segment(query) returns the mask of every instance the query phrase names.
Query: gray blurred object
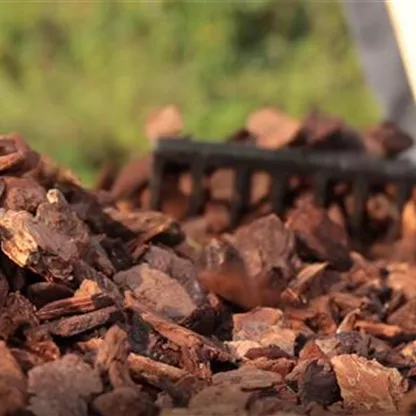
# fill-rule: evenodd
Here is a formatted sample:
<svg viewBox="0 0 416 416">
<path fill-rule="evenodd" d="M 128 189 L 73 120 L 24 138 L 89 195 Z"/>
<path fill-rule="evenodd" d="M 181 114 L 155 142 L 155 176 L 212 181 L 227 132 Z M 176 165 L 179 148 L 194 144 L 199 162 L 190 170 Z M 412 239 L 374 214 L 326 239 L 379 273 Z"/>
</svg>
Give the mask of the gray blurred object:
<svg viewBox="0 0 416 416">
<path fill-rule="evenodd" d="M 341 0 L 350 28 L 351 34 L 356 44 L 367 81 L 378 99 L 384 118 L 396 123 L 414 138 L 415 144 L 404 156 L 416 163 L 416 90 L 415 82 L 416 70 L 415 66 L 416 34 L 410 21 L 411 16 L 416 19 L 416 0 L 360 0 Z"/>
</svg>

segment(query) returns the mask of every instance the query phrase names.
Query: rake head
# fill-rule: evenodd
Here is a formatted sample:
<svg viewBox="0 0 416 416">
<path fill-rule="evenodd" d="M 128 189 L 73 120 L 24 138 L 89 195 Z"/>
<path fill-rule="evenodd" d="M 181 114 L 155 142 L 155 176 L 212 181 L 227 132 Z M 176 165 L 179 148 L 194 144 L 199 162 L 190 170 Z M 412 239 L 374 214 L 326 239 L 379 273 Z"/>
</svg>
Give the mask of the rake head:
<svg viewBox="0 0 416 416">
<path fill-rule="evenodd" d="M 251 182 L 252 175 L 257 172 L 266 172 L 271 178 L 271 186 L 269 198 L 273 211 L 278 214 L 282 214 L 285 207 L 285 197 L 288 191 L 288 183 L 291 177 L 308 178 L 312 186 L 315 202 L 321 206 L 325 206 L 334 185 L 340 182 L 349 183 L 352 188 L 354 203 L 354 211 L 348 220 L 351 230 L 359 230 L 363 224 L 366 202 L 374 186 L 396 185 L 396 200 L 398 211 L 402 210 L 411 193 L 413 187 L 416 183 L 416 167 L 409 162 L 400 160 L 385 160 L 355 151 L 315 151 L 299 148 L 286 148 L 279 150 L 268 150 L 259 148 L 248 142 L 211 143 L 197 142 L 187 138 L 169 138 L 158 141 L 155 150 L 151 186 L 152 197 L 151 202 L 152 209 L 160 209 L 163 196 L 161 190 L 165 172 L 174 169 L 183 169 L 191 173 L 192 189 L 188 204 L 188 216 L 199 215 L 204 205 L 206 195 L 203 185 L 204 176 L 212 174 L 217 169 L 230 169 L 235 172 L 234 189 L 231 204 L 231 217 L 232 227 L 237 226 L 249 203 Z"/>
</svg>

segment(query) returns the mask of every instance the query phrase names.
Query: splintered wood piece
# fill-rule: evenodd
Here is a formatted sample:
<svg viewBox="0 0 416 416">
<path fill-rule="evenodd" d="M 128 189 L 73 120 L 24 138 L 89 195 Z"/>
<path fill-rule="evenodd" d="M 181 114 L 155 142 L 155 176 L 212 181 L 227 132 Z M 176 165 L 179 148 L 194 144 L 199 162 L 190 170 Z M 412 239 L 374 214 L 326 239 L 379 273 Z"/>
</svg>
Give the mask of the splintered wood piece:
<svg viewBox="0 0 416 416">
<path fill-rule="evenodd" d="M 11 260 L 21 267 L 26 267 L 43 276 L 63 280 L 70 280 L 73 269 L 73 264 L 78 255 L 75 243 L 64 236 L 52 230 L 25 211 L 4 211 L 0 217 L 0 237 L 2 244 L 2 250 Z"/>
<path fill-rule="evenodd" d="M 50 303 L 46 305 L 37 312 L 37 317 L 42 321 L 47 320 L 51 320 L 68 315 L 79 314 L 90 312 L 113 305 L 113 300 L 108 296 L 104 294 L 80 297 L 76 297 L 59 300 Z"/>
<path fill-rule="evenodd" d="M 223 347 L 204 337 L 174 323 L 152 312 L 137 300 L 131 292 L 126 292 L 125 296 L 126 300 L 126 308 L 135 311 L 140 314 L 141 318 L 159 334 L 167 339 L 178 347 L 183 349 L 183 351 L 188 350 L 196 353 L 199 358 L 209 361 L 214 361 L 231 364 L 235 363 L 235 357 L 226 351 Z"/>
<path fill-rule="evenodd" d="M 52 321 L 41 326 L 46 329 L 51 335 L 58 335 L 62 337 L 71 337 L 101 326 L 105 325 L 120 318 L 120 310 L 115 306 L 111 306 L 96 311 L 61 319 L 56 321 Z"/>
<path fill-rule="evenodd" d="M 82 281 L 79 287 L 75 292 L 74 294 L 74 298 L 82 298 L 86 296 L 91 296 L 98 295 L 103 293 L 98 284 L 94 281 L 86 279 Z"/>
<path fill-rule="evenodd" d="M 342 398 L 346 407 L 351 410 L 358 412 L 397 412 L 398 408 L 398 404 L 403 397 L 408 387 L 408 383 L 400 374 L 397 369 L 384 367 L 374 360 L 371 361 L 353 354 L 341 355 L 331 358 L 331 363 L 334 369 L 337 381 L 340 387 Z"/>
<path fill-rule="evenodd" d="M 111 276 L 116 270 L 108 258 L 106 253 L 95 236 L 90 236 L 88 227 L 78 216 L 68 203 L 62 193 L 57 189 L 50 189 L 47 194 L 47 201 L 39 205 L 35 217 L 38 222 L 46 225 L 49 229 L 67 237 L 70 240 L 75 242 L 78 251 L 78 255 L 82 258 L 89 264 L 105 274 Z"/>
<path fill-rule="evenodd" d="M 149 358 L 138 354 L 130 353 L 128 357 L 128 366 L 133 375 L 145 378 L 143 379 L 159 388 L 164 384 L 159 381 L 168 380 L 175 383 L 184 378 L 192 376 L 187 371 Z"/>
<path fill-rule="evenodd" d="M 69 416 L 73 415 L 88 416 L 88 401 L 94 395 L 101 393 L 103 386 L 98 374 L 86 363 L 79 357 L 73 354 L 67 354 L 62 358 L 55 361 L 38 366 L 30 370 L 28 376 L 28 390 L 31 395 L 28 408 L 35 416 L 48 416 L 52 414 L 58 414 L 64 416 Z"/>
<path fill-rule="evenodd" d="M 83 261 L 78 261 L 74 266 L 74 276 L 76 281 L 81 284 L 85 281 L 94 282 L 102 292 L 112 298 L 116 305 L 121 306 L 123 303 L 123 297 L 118 286 L 108 277 L 93 268 Z"/>
<path fill-rule="evenodd" d="M 357 320 L 354 326 L 356 329 L 364 331 L 364 332 L 375 336 L 381 339 L 396 339 L 403 335 L 403 331 L 402 328 L 396 325 L 390 325 L 383 323 L 377 322 L 373 322 L 362 320 Z"/>
<path fill-rule="evenodd" d="M 128 345 L 127 339 L 128 337 L 126 332 L 116 325 L 114 325 L 105 333 L 104 341 L 98 348 L 95 361 L 95 368 L 99 371 L 101 375 L 107 374 L 113 388 L 123 387 L 126 386 L 135 387 L 134 383 L 130 377 L 127 365 Z"/>
<path fill-rule="evenodd" d="M 0 415 L 5 416 L 13 414 L 24 407 L 27 395 L 26 388 L 26 379 L 18 363 L 11 352 L 6 346 L 4 342 L 0 340 L 0 398 L 1 396 L 0 405 Z"/>
</svg>

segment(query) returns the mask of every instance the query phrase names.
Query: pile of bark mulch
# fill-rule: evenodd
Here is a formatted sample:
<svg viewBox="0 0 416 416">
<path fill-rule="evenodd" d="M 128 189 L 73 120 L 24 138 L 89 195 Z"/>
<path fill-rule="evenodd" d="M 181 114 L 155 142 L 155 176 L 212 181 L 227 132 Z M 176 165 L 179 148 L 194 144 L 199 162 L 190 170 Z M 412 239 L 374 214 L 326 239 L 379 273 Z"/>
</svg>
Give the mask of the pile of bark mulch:
<svg viewBox="0 0 416 416">
<path fill-rule="evenodd" d="M 350 237 L 344 227 L 326 210 L 317 208 L 308 198 L 299 198 L 283 219 L 261 211 L 233 232 L 205 233 L 203 240 L 186 231 L 174 217 L 121 203 L 112 191 L 85 191 L 73 174 L 30 149 L 18 135 L 0 136 L 0 242 L 0 415 L 50 416 L 235 415 L 416 414 L 416 266 L 410 256 L 405 262 L 384 257 L 370 260 L 350 248 Z M 414 241 L 409 201 L 406 220 L 399 219 L 406 244 Z"/>
<path fill-rule="evenodd" d="M 250 142 L 259 147 L 273 150 L 288 147 L 305 149 L 311 152 L 337 151 L 371 155 L 378 158 L 389 159 L 397 157 L 412 145 L 412 139 L 392 122 L 384 122 L 360 131 L 351 127 L 339 118 L 314 110 L 302 121 L 296 120 L 273 108 L 263 108 L 250 115 L 242 129 L 229 137 L 228 141 L 246 143 Z M 352 248 L 359 251 L 369 258 L 387 258 L 400 261 L 414 256 L 416 248 L 412 238 L 407 238 L 405 242 L 399 240 L 415 234 L 416 226 L 414 211 L 414 201 L 409 201 L 402 214 L 397 206 L 398 190 L 391 184 L 369 184 L 369 196 L 366 203 L 363 225 L 358 236 L 350 233 L 348 221 L 354 213 L 355 197 L 351 182 L 333 183 L 322 197 L 329 218 L 348 231 Z M 165 174 L 162 186 L 162 212 L 180 221 L 187 235 L 199 243 L 206 243 L 207 239 L 229 230 L 231 223 L 231 214 L 234 197 L 234 172 L 224 168 L 205 175 L 203 182 L 205 202 L 200 217 L 187 218 L 189 197 L 192 189 L 192 179 L 188 168 L 174 167 Z M 150 209 L 150 196 L 149 181 L 152 169 L 152 153 L 150 152 L 117 169 L 110 165 L 104 166 L 95 188 L 107 191 L 120 210 Z M 309 177 L 272 178 L 265 172 L 255 172 L 251 178 L 249 203 L 240 219 L 243 225 L 272 212 L 270 187 L 271 181 L 284 180 L 287 191 L 283 197 L 284 211 L 281 218 L 286 221 L 300 201 L 312 197 L 313 183 Z M 172 105 L 150 115 L 145 131 L 148 141 L 152 144 L 158 136 L 170 137 L 187 136 L 179 110 Z M 416 202 L 416 193 L 413 198 Z"/>
</svg>

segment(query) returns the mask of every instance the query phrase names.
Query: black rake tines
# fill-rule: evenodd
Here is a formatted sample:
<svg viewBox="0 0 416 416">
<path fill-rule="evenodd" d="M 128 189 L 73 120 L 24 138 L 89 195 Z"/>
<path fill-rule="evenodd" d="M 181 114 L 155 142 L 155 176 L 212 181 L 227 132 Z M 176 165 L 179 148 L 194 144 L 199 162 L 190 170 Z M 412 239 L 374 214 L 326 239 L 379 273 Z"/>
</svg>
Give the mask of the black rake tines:
<svg viewBox="0 0 416 416">
<path fill-rule="evenodd" d="M 231 215 L 232 227 L 237 225 L 241 215 L 248 203 L 250 196 L 251 174 L 261 171 L 266 172 L 272 177 L 270 195 L 270 201 L 274 212 L 281 214 L 284 208 L 284 197 L 286 193 L 289 178 L 295 176 L 306 176 L 312 179 L 315 199 L 318 205 L 323 205 L 328 191 L 328 184 L 338 181 L 347 181 L 352 183 L 355 203 L 354 214 L 350 219 L 352 228 L 359 228 L 362 224 L 365 206 L 372 185 L 391 183 L 395 184 L 398 190 L 397 204 L 400 212 L 409 197 L 413 186 L 416 182 L 416 167 L 405 161 L 380 159 L 363 154 L 348 152 L 344 153 L 329 151 L 320 152 L 303 149 L 290 148 L 278 150 L 259 149 L 252 144 L 234 143 L 212 143 L 198 142 L 185 138 L 168 138 L 159 140 L 154 151 L 154 159 L 151 186 L 152 197 L 151 202 L 152 209 L 159 210 L 163 196 L 161 189 L 164 174 L 169 167 L 178 166 L 189 169 L 192 179 L 192 191 L 189 199 L 188 216 L 198 215 L 203 207 L 205 194 L 203 186 L 204 175 L 217 169 L 224 168 L 232 169 L 235 173 L 234 193 L 231 203 Z"/>
</svg>

